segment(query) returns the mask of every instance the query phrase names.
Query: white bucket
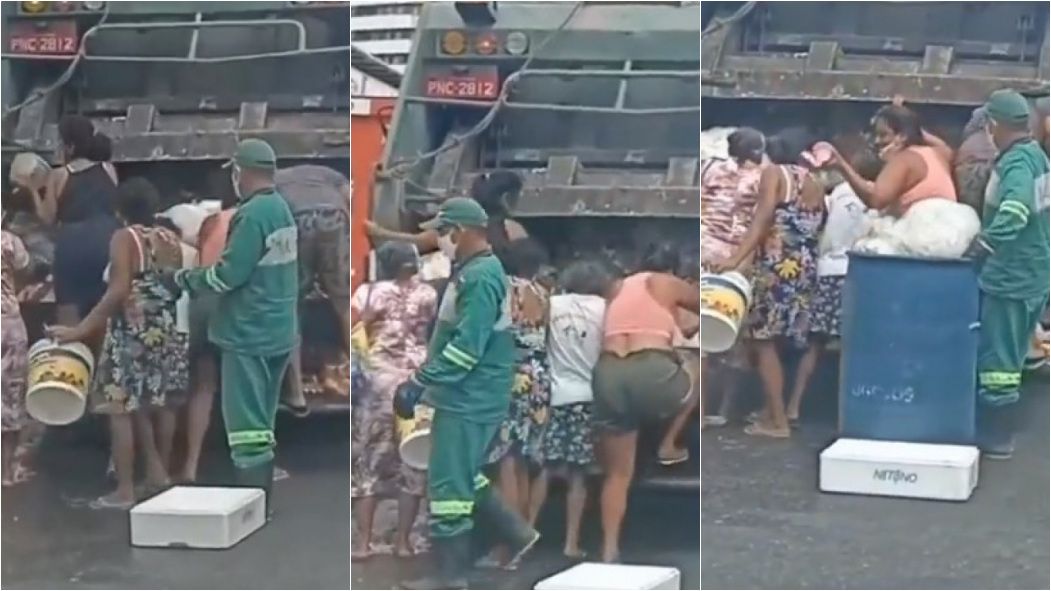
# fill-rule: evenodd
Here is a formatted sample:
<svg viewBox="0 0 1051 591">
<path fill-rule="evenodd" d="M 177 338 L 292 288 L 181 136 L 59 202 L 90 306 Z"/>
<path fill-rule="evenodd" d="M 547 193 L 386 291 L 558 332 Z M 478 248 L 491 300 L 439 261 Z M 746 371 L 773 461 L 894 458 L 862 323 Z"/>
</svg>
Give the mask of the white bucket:
<svg viewBox="0 0 1051 591">
<path fill-rule="evenodd" d="M 80 343 L 57 344 L 47 338 L 34 344 L 29 351 L 29 367 L 26 398 L 26 410 L 31 417 L 47 425 L 61 426 L 76 422 L 84 413 L 94 367 L 93 355 L 88 347 Z"/>
<path fill-rule="evenodd" d="M 424 404 L 418 404 L 415 408 L 413 419 L 397 419 L 396 424 L 399 437 L 399 453 L 404 464 L 411 468 L 419 470 L 427 470 L 430 455 L 431 445 L 430 429 L 433 418 L 434 409 Z"/>
<path fill-rule="evenodd" d="M 702 273 L 701 278 L 701 303 L 700 326 L 701 349 L 706 353 L 722 353 L 732 348 L 737 339 L 740 328 L 751 304 L 752 293 L 749 281 L 739 272 L 731 271 L 723 274 Z"/>
</svg>

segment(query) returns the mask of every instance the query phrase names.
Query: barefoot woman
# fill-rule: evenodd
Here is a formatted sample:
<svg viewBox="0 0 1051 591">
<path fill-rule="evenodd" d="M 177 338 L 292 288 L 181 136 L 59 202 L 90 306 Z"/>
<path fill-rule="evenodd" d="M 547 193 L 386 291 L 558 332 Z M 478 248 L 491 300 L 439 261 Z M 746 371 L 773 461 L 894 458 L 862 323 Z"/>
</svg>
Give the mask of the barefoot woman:
<svg viewBox="0 0 1051 591">
<path fill-rule="evenodd" d="M 699 314 L 700 304 L 699 291 L 671 273 L 678 268 L 678 253 L 673 245 L 654 245 L 643 261 L 642 271 L 624 279 L 614 293 L 606 312 L 603 352 L 595 368 L 593 380 L 594 400 L 594 423 L 599 436 L 600 459 L 605 475 L 601 496 L 603 540 L 602 559 L 607 562 L 618 561 L 620 531 L 634 469 L 638 432 L 642 422 L 674 419 L 665 440 L 673 440 L 698 402 L 693 387 L 698 367 L 684 367 L 672 344 L 678 331 L 675 314 L 680 307 Z M 670 449 L 659 452 L 670 457 L 686 454 L 685 450 Z"/>
</svg>

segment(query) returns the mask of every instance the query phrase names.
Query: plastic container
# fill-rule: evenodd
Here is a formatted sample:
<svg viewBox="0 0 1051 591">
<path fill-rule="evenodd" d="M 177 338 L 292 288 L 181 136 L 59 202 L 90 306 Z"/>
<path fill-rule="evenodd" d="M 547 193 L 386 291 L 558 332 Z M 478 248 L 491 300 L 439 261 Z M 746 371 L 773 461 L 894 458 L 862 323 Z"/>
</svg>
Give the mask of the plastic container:
<svg viewBox="0 0 1051 591">
<path fill-rule="evenodd" d="M 31 417 L 47 425 L 58 426 L 67 425 L 76 421 L 84 414 L 90 384 L 94 367 L 94 358 L 89 348 L 80 343 L 57 344 L 47 338 L 34 344 L 28 352 L 29 364 L 26 398 L 26 410 Z"/>
<path fill-rule="evenodd" d="M 430 429 L 433 419 L 434 409 L 428 405 L 418 404 L 415 409 L 415 413 L 412 419 L 396 418 L 396 426 L 399 438 L 399 452 L 403 462 L 411 468 L 419 470 L 426 470 L 428 465 L 431 447 Z"/>
<path fill-rule="evenodd" d="M 973 443 L 975 432 L 977 352 L 979 332 L 979 295 L 976 270 L 971 261 L 914 259 L 900 257 L 851 253 L 843 296 L 843 324 L 839 410 L 839 436 L 850 438 L 967 445 Z"/>
<path fill-rule="evenodd" d="M 706 353 L 719 353 L 729 350 L 736 342 L 741 325 L 751 305 L 752 294 L 751 285 L 745 276 L 735 270 L 721 274 L 705 273 L 701 275 L 700 287 L 701 291 L 700 335 L 701 349 Z"/>
<path fill-rule="evenodd" d="M 840 439 L 821 452 L 819 462 L 819 489 L 824 492 L 916 498 L 953 501 L 965 501 L 970 498 L 978 483 L 979 471 L 979 450 L 973 446 L 964 446 L 849 439 Z"/>
</svg>

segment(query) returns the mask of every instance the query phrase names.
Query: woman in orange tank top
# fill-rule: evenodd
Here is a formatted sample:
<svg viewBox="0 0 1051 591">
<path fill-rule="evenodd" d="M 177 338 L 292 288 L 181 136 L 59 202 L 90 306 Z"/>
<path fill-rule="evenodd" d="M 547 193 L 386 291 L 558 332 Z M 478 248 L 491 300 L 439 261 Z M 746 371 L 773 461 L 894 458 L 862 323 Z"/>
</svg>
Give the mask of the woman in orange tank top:
<svg viewBox="0 0 1051 591">
<path fill-rule="evenodd" d="M 852 167 L 847 159 L 834 150 L 830 166 L 839 170 L 867 207 L 882 210 L 901 216 L 914 204 L 925 199 L 938 198 L 956 201 L 957 196 L 951 170 L 953 151 L 944 141 L 922 129 L 918 116 L 903 105 L 900 99 L 895 99 L 895 103 L 877 110 L 872 123 L 879 155 L 885 164 L 875 181 L 867 181 Z"/>
<path fill-rule="evenodd" d="M 191 300 L 190 319 L 191 395 L 187 406 L 186 451 L 182 468 L 174 475 L 180 482 L 194 482 L 205 435 L 208 428 L 215 393 L 218 388 L 218 353 L 208 340 L 208 323 L 217 303 L 217 296 L 202 293 Z M 236 211 L 235 203 L 224 200 L 223 210 L 205 218 L 198 234 L 198 266 L 209 266 L 218 261 L 225 247 L 231 219 Z"/>
<path fill-rule="evenodd" d="M 699 315 L 700 291 L 674 274 L 680 267 L 678 248 L 670 244 L 654 245 L 644 258 L 639 272 L 624 279 L 611 295 L 605 317 L 603 351 L 593 373 L 593 423 L 598 434 L 599 457 L 605 474 L 601 498 L 603 541 L 602 559 L 608 562 L 615 561 L 619 554 L 619 533 L 627 502 L 628 489 L 633 477 L 639 425 L 647 422 L 672 420 L 660 446 L 658 461 L 667 466 L 689 460 L 688 450 L 676 446 L 676 440 L 699 402 L 695 385 L 700 364 L 685 364 L 675 351 L 674 342 L 680 331 L 675 317 L 680 307 Z"/>
</svg>

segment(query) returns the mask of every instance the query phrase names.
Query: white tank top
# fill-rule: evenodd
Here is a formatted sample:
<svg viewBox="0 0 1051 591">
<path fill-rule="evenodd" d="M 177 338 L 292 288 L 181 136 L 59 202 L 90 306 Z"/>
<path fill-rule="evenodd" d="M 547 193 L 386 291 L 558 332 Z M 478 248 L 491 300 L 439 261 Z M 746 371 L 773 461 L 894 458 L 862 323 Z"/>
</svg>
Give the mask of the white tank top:
<svg viewBox="0 0 1051 591">
<path fill-rule="evenodd" d="M 561 406 L 592 401 L 592 373 L 602 351 L 603 335 L 603 323 L 607 301 L 598 296 L 573 294 L 554 295 L 550 301 L 549 340 L 548 354 L 551 373 L 551 406 Z"/>
</svg>

